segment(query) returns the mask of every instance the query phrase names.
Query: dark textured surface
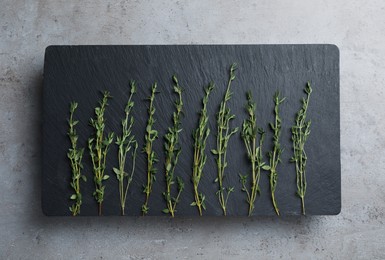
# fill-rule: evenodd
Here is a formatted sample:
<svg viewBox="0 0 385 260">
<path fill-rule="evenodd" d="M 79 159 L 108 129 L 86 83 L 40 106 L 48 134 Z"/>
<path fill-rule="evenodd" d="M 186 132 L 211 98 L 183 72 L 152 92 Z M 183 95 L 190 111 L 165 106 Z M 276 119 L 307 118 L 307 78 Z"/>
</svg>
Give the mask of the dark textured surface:
<svg viewBox="0 0 385 260">
<path fill-rule="evenodd" d="M 207 208 L 205 215 L 222 215 L 215 192 L 218 188 L 213 181 L 216 176 L 216 164 L 209 150 L 215 147 L 215 116 L 224 93 L 230 64 L 234 62 L 238 63 L 237 77 L 233 85 L 234 95 L 229 105 L 236 117 L 231 126 L 241 126 L 243 119 L 247 116 L 244 109 L 246 91 L 251 90 L 257 103 L 258 124 L 266 129 L 273 118 L 273 94 L 278 88 L 288 100 L 282 105 L 283 130 L 282 135 L 282 144 L 285 149 L 282 158 L 283 162 L 279 167 L 279 177 L 276 198 L 281 213 L 285 215 L 300 214 L 300 200 L 295 194 L 296 190 L 294 165 L 288 162 L 292 152 L 289 129 L 294 122 L 295 113 L 301 106 L 300 99 L 304 94 L 302 90 L 307 80 L 312 83 L 313 91 L 308 116 L 312 121 L 312 131 L 306 149 L 309 160 L 307 166 L 308 188 L 306 196 L 307 215 L 338 214 L 341 206 L 340 174 L 339 87 L 339 51 L 334 45 L 243 45 L 191 46 L 50 46 L 46 51 L 44 75 L 44 125 L 42 207 L 46 215 L 69 215 L 68 207 L 73 203 L 68 199 L 71 193 L 69 183 L 71 174 L 66 152 L 69 146 L 66 121 L 70 101 L 75 100 L 80 103 L 76 115 L 80 122 L 77 129 L 80 136 L 80 145 L 85 146 L 92 129 L 88 124 L 89 118 L 93 116 L 93 110 L 101 96 L 100 91 L 108 89 L 114 97 L 106 111 L 107 130 L 120 133 L 120 122 L 129 92 L 129 80 L 133 79 L 138 82 L 138 92 L 134 99 L 136 103 L 134 110 L 135 121 L 134 132 L 141 148 L 144 141 L 144 131 L 147 118 L 147 102 L 145 98 L 150 94 L 150 86 L 154 81 L 158 81 L 160 93 L 156 97 L 156 120 L 155 128 L 159 130 L 161 138 L 154 144 L 160 158 L 157 177 L 150 200 L 150 215 L 162 215 L 161 210 L 166 207 L 162 194 L 164 187 L 162 138 L 171 122 L 171 115 L 175 96 L 172 92 L 171 76 L 175 73 L 184 89 L 185 113 L 182 124 L 184 130 L 181 134 L 182 152 L 175 174 L 185 179 L 186 188 L 177 207 L 177 215 L 197 215 L 196 207 L 190 207 L 193 197 L 190 179 L 192 164 L 192 130 L 196 128 L 204 87 L 211 81 L 215 82 L 216 88 L 211 97 L 208 107 L 212 132 L 208 140 L 208 158 L 200 188 L 206 196 Z M 242 140 L 239 134 L 230 139 L 226 183 L 235 186 L 236 192 L 229 197 L 228 215 L 247 215 L 245 193 L 241 192 L 238 173 L 248 173 L 250 169 Z M 141 188 L 146 179 L 145 155 L 139 153 L 136 172 L 127 202 L 127 215 L 139 215 L 141 206 L 145 198 Z M 81 215 L 97 215 L 97 205 L 92 195 L 94 187 L 89 156 L 86 152 L 84 174 L 90 179 L 82 185 L 83 201 Z M 117 183 L 114 173 L 109 171 L 110 178 L 106 183 L 104 215 L 118 215 L 120 211 Z M 260 184 L 262 195 L 256 199 L 255 215 L 273 215 L 274 211 L 271 204 L 267 172 L 263 172 Z M 108 170 L 117 165 L 117 148 L 113 145 L 108 156 Z M 267 132 L 264 148 L 266 152 L 271 148 L 271 131 Z"/>
</svg>

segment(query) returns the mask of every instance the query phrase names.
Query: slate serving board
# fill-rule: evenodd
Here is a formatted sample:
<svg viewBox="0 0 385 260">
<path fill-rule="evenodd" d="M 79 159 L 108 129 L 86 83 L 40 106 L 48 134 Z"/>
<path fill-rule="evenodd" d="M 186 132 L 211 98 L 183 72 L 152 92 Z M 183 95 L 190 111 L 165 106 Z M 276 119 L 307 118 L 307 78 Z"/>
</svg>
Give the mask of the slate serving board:
<svg viewBox="0 0 385 260">
<path fill-rule="evenodd" d="M 42 205 L 44 214 L 51 216 L 70 215 L 68 207 L 74 202 L 68 199 L 72 193 L 70 186 L 71 170 L 66 154 L 70 144 L 66 133 L 68 128 L 66 120 L 69 115 L 69 103 L 76 100 L 79 104 L 75 116 L 80 122 L 77 126 L 80 146 L 86 147 L 88 138 L 93 132 L 88 120 L 94 116 L 94 108 L 101 97 L 101 91 L 108 90 L 113 97 L 106 111 L 106 132 L 121 133 L 120 124 L 129 93 L 129 80 L 135 80 L 138 86 L 133 113 L 135 118 L 134 133 L 139 143 L 139 147 L 143 147 L 148 103 L 145 99 L 150 95 L 150 87 L 156 80 L 160 92 L 156 97 L 156 122 L 154 126 L 159 132 L 160 138 L 154 143 L 154 148 L 159 157 L 157 180 L 154 184 L 149 203 L 149 215 L 166 215 L 161 212 L 166 206 L 162 193 L 165 189 L 163 137 L 171 123 L 175 95 L 172 88 L 172 75 L 176 74 L 184 91 L 183 96 L 185 105 L 180 138 L 182 151 L 175 173 L 185 181 L 185 190 L 177 207 L 176 216 L 198 216 L 197 208 L 189 205 L 193 200 L 193 189 L 191 181 L 193 145 L 192 132 L 197 126 L 203 91 L 211 80 L 216 84 L 208 105 L 209 126 L 212 131 L 207 144 L 208 157 L 199 189 L 206 195 L 207 209 L 203 215 L 223 216 L 216 194 L 218 187 L 214 180 L 218 171 L 210 150 L 216 147 L 216 114 L 224 94 L 231 64 L 236 61 L 238 67 L 232 89 L 234 94 L 228 105 L 236 116 L 231 125 L 240 127 L 247 116 L 245 109 L 246 92 L 251 91 L 257 104 L 257 123 L 267 131 L 264 152 L 272 149 L 272 133 L 267 124 L 273 121 L 273 94 L 277 89 L 288 99 L 281 105 L 282 131 L 281 142 L 284 150 L 281 163 L 278 168 L 278 183 L 276 191 L 276 200 L 282 215 L 301 215 L 300 199 L 296 194 L 296 179 L 295 166 L 288 161 L 292 155 L 291 133 L 290 129 L 294 122 L 296 112 L 301 108 L 300 99 L 305 95 L 303 89 L 307 81 L 311 82 L 313 90 L 307 117 L 312 120 L 311 134 L 305 147 L 308 156 L 307 173 L 306 215 L 331 215 L 340 213 L 341 203 L 339 73 L 339 50 L 335 45 L 201 45 L 85 46 L 48 46 L 45 53 L 44 82 Z M 238 174 L 250 173 L 250 166 L 240 133 L 232 137 L 229 143 L 225 185 L 235 186 L 235 191 L 230 197 L 227 208 L 229 216 L 246 216 L 248 208 Z M 141 215 L 141 206 L 145 199 L 142 186 L 146 181 L 146 155 L 140 152 L 137 157 L 137 168 L 126 203 L 126 215 Z M 103 215 L 120 215 L 118 184 L 111 167 L 117 167 L 117 146 L 112 145 L 108 156 L 106 173 L 112 177 L 105 182 L 106 187 L 103 208 Z M 87 148 L 83 161 L 87 182 L 81 184 L 83 199 L 81 215 L 97 215 L 97 204 L 92 195 L 94 187 L 90 157 Z M 268 173 L 263 170 L 260 183 L 261 193 L 255 203 L 254 215 L 275 215 L 270 196 Z"/>
</svg>

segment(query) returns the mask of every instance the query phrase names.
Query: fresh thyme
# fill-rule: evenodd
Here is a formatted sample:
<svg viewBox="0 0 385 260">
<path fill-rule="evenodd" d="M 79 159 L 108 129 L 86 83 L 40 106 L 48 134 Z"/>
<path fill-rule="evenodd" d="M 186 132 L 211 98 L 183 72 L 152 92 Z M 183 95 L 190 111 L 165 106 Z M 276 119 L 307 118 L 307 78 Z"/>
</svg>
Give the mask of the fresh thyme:
<svg viewBox="0 0 385 260">
<path fill-rule="evenodd" d="M 102 215 L 102 204 L 104 199 L 104 195 L 105 187 L 102 182 L 106 181 L 109 177 L 109 175 L 105 174 L 107 153 L 108 153 L 109 147 L 112 142 L 114 138 L 114 133 L 109 133 L 106 137 L 104 133 L 106 121 L 104 117 L 105 110 L 108 104 L 108 99 L 111 98 L 109 91 L 104 91 L 102 100 L 98 102 L 100 106 L 95 108 L 95 118 L 91 118 L 90 123 L 95 131 L 94 136 L 88 140 L 88 146 L 92 161 L 93 167 L 95 190 L 93 194 L 99 206 L 98 211 L 99 216 Z"/>
<path fill-rule="evenodd" d="M 147 195 L 144 203 L 142 206 L 142 214 L 145 215 L 148 213 L 149 209 L 148 203 L 150 194 L 151 194 L 153 182 L 157 180 L 155 175 L 157 170 L 153 165 L 158 161 L 157 156 L 153 150 L 153 143 L 158 137 L 158 131 L 152 128 L 155 122 L 154 116 L 155 112 L 155 104 L 154 106 L 155 95 L 157 92 L 157 83 L 154 83 L 151 90 L 151 95 L 149 98 L 150 104 L 148 110 L 149 118 L 147 123 L 145 139 L 146 145 L 145 143 L 144 151 L 147 156 L 147 183 L 144 187 L 143 192 Z"/>
<path fill-rule="evenodd" d="M 247 104 L 246 108 L 249 116 L 249 118 L 243 121 L 242 130 L 241 136 L 245 144 L 247 154 L 252 166 L 251 175 L 252 180 L 251 185 L 251 191 L 247 186 L 247 179 L 248 175 L 240 175 L 240 180 L 242 184 L 242 191 L 246 192 L 247 196 L 247 201 L 249 205 L 248 215 L 251 216 L 255 206 L 255 201 L 258 193 L 260 193 L 260 189 L 259 184 L 261 169 L 265 164 L 263 161 L 262 145 L 263 145 L 265 133 L 263 129 L 257 126 L 256 117 L 256 105 L 253 101 L 250 91 L 247 95 Z M 259 134 L 259 142 L 257 140 Z"/>
<path fill-rule="evenodd" d="M 302 97 L 302 107 L 297 114 L 295 124 L 292 128 L 292 139 L 294 151 L 294 155 L 291 160 L 291 161 L 295 163 L 296 169 L 297 195 L 301 198 L 302 214 L 305 215 L 305 196 L 307 184 L 306 181 L 306 169 L 307 156 L 304 147 L 310 133 L 310 129 L 311 121 L 306 121 L 306 115 L 312 90 L 310 83 L 308 82 L 304 90 L 307 96 L 306 99 Z"/>
<path fill-rule="evenodd" d="M 261 166 L 265 170 L 270 171 L 270 185 L 272 202 L 277 215 L 280 215 L 275 198 L 275 192 L 277 184 L 277 180 L 278 176 L 277 169 L 278 164 L 282 161 L 280 157 L 283 151 L 280 144 L 281 126 L 281 119 L 279 116 L 279 107 L 281 103 L 283 103 L 286 98 L 285 97 L 281 98 L 278 90 L 274 95 L 274 102 L 275 106 L 274 108 L 275 120 L 274 124 L 270 122 L 270 126 L 274 133 L 273 136 L 273 150 L 268 154 L 270 159 L 268 165 Z"/>
<path fill-rule="evenodd" d="M 84 150 L 84 148 L 79 149 L 77 146 L 78 136 L 75 127 L 79 121 L 73 120 L 73 115 L 76 109 L 77 109 L 78 103 L 74 102 L 71 102 L 70 107 L 70 117 L 68 120 L 69 128 L 68 135 L 70 139 L 71 143 L 71 147 L 68 152 L 67 155 L 70 161 L 72 173 L 72 180 L 70 184 L 75 193 L 70 196 L 70 200 L 75 200 L 74 204 L 69 208 L 70 212 L 75 216 L 80 214 L 80 210 L 82 203 L 82 196 L 80 188 L 80 179 L 86 182 L 86 176 L 81 174 L 83 168 L 82 161 Z"/>
<path fill-rule="evenodd" d="M 194 188 L 194 194 L 195 200 L 191 204 L 191 206 L 197 206 L 200 216 L 202 216 L 202 209 L 206 210 L 205 200 L 205 196 L 203 193 L 199 192 L 198 187 L 203 173 L 203 169 L 206 162 L 207 157 L 205 153 L 207 139 L 210 133 L 210 130 L 207 125 L 208 122 L 207 105 L 211 91 L 214 89 L 214 84 L 210 83 L 208 87 L 205 90 L 205 95 L 202 102 L 203 106 L 200 113 L 199 125 L 197 129 L 193 132 L 194 146 L 194 156 L 192 177 L 192 181 Z"/>
<path fill-rule="evenodd" d="M 228 82 L 226 91 L 223 99 L 220 105 L 220 109 L 217 118 L 217 148 L 211 150 L 212 154 L 217 155 L 216 161 L 218 170 L 217 177 L 214 181 L 219 183 L 219 189 L 216 193 L 218 196 L 219 202 L 223 211 L 223 213 L 226 217 L 226 207 L 228 200 L 230 194 L 234 191 L 234 187 L 224 187 L 225 168 L 227 167 L 227 162 L 226 160 L 228 143 L 232 135 L 234 135 L 238 130 L 238 128 L 230 129 L 230 121 L 236 117 L 231 113 L 230 109 L 226 107 L 228 101 L 231 99 L 232 93 L 230 90 L 231 84 L 235 77 L 236 64 L 235 63 L 231 65 L 230 72 L 230 76 Z"/>
<path fill-rule="evenodd" d="M 183 106 L 182 93 L 182 89 L 178 82 L 177 78 L 174 74 L 173 79 L 174 85 L 174 92 L 178 94 L 178 98 L 175 103 L 176 112 L 173 112 L 173 126 L 169 128 L 167 133 L 165 136 L 165 142 L 164 146 L 166 155 L 165 162 L 166 191 L 163 194 L 167 204 L 167 208 L 163 209 L 163 213 L 170 214 L 173 218 L 175 214 L 175 209 L 178 202 L 181 194 L 184 189 L 184 183 L 182 179 L 178 176 L 176 178 L 178 187 L 177 188 L 178 192 L 176 197 L 172 197 L 172 186 L 175 182 L 174 174 L 178 159 L 181 152 L 181 148 L 179 142 L 179 134 L 182 130 L 180 124 L 182 113 Z"/>
<path fill-rule="evenodd" d="M 118 156 L 119 168 L 113 168 L 119 183 L 119 191 L 120 199 L 121 215 L 125 215 L 125 207 L 128 190 L 133 178 L 135 167 L 136 155 L 138 144 L 135 137 L 132 133 L 132 129 L 134 122 L 134 117 L 130 115 L 134 106 L 134 102 L 132 100 L 133 95 L 136 93 L 136 85 L 135 81 L 131 81 L 130 85 L 131 89 L 129 98 L 125 108 L 125 117 L 122 121 L 122 135 L 116 137 L 116 143 L 118 147 Z M 132 165 L 130 174 L 125 171 L 127 153 L 132 150 Z"/>
</svg>

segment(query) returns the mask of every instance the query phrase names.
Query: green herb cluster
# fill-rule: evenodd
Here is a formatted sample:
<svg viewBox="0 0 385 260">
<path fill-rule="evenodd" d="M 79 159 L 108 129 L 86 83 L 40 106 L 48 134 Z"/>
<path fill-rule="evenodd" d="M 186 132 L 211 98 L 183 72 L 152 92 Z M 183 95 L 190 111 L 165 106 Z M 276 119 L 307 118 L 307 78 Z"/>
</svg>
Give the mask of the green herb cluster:
<svg viewBox="0 0 385 260">
<path fill-rule="evenodd" d="M 225 188 L 224 185 L 225 169 L 227 166 L 227 162 L 226 158 L 227 154 L 228 143 L 232 135 L 234 135 L 238 130 L 238 128 L 232 129 L 230 128 L 230 124 L 231 120 L 235 118 L 235 115 L 231 114 L 231 110 L 226 107 L 227 103 L 231 98 L 232 94 L 231 89 L 230 91 L 232 81 L 236 80 L 235 79 L 235 75 L 236 65 L 235 63 L 231 65 L 230 72 L 230 76 L 228 82 L 226 91 L 223 99 L 220 105 L 220 109 L 217 118 L 217 148 L 211 150 L 212 154 L 218 157 L 216 159 L 218 174 L 217 172 L 217 177 L 214 181 L 219 183 L 219 189 L 216 193 L 218 196 L 219 202 L 225 216 L 226 216 L 226 208 L 229 196 L 234 190 L 234 187 L 229 187 Z"/>
<path fill-rule="evenodd" d="M 136 85 L 135 81 L 131 81 L 130 85 L 131 89 L 129 98 L 125 108 L 125 117 L 122 121 L 122 135 L 116 137 L 116 144 L 118 147 L 118 160 L 119 164 L 118 168 L 113 168 L 114 173 L 115 173 L 118 180 L 119 186 L 120 203 L 121 211 L 121 215 L 125 215 L 125 206 L 129 187 L 132 181 L 135 169 L 135 164 L 138 145 L 134 135 L 132 133 L 132 128 L 134 124 L 134 117 L 130 114 L 134 106 L 134 102 L 132 100 L 133 95 L 136 93 Z M 131 172 L 127 173 L 125 169 L 127 155 L 132 149 L 132 163 Z"/>
<path fill-rule="evenodd" d="M 74 120 L 73 116 L 76 109 L 77 109 L 78 103 L 74 102 L 71 102 L 70 107 L 70 116 L 68 120 L 69 129 L 68 133 L 67 133 L 70 139 L 71 143 L 71 147 L 68 152 L 67 155 L 70 161 L 72 174 L 72 179 L 70 185 L 75 193 L 70 196 L 70 200 L 75 200 L 74 204 L 69 208 L 70 212 L 75 216 L 80 214 L 80 210 L 82 203 L 82 196 L 80 188 L 80 179 L 86 182 L 86 176 L 81 174 L 82 168 L 83 170 L 82 160 L 84 152 L 84 148 L 77 148 L 78 136 L 75 127 L 80 121 Z"/>
<path fill-rule="evenodd" d="M 207 155 L 205 154 L 206 144 L 207 139 L 210 133 L 210 130 L 207 125 L 209 117 L 207 113 L 207 105 L 211 91 L 214 89 L 214 84 L 210 83 L 208 87 L 205 90 L 205 95 L 202 101 L 203 106 L 200 113 L 199 123 L 198 128 L 194 131 L 193 135 L 194 143 L 194 155 L 193 164 L 192 181 L 194 188 L 194 194 L 195 200 L 191 204 L 191 206 L 197 206 L 200 216 L 202 216 L 202 209 L 206 211 L 205 199 L 205 195 L 198 190 L 199 184 L 203 173 L 203 169 L 207 159 Z"/>
<path fill-rule="evenodd" d="M 274 96 L 274 103 L 275 105 L 274 109 L 275 119 L 274 123 L 270 123 L 270 126 L 273 131 L 273 150 L 268 154 L 270 159 L 269 161 L 269 165 L 263 166 L 264 170 L 270 171 L 270 185 L 272 202 L 277 215 L 280 215 L 279 210 L 275 198 L 275 192 L 277 184 L 278 175 L 277 168 L 278 165 L 281 161 L 281 155 L 283 151 L 280 144 L 281 126 L 281 119 L 279 115 L 279 111 L 280 105 L 284 102 L 285 98 L 281 98 L 279 92 L 276 92 Z"/>
<path fill-rule="evenodd" d="M 105 181 L 109 178 L 109 175 L 105 174 L 106 164 L 106 160 L 110 144 L 113 142 L 114 137 L 114 133 L 108 133 L 108 135 L 105 135 L 105 125 L 106 121 L 104 117 L 105 110 L 108 104 L 108 99 L 111 98 L 109 91 L 104 91 L 102 100 L 99 103 L 100 106 L 95 108 L 95 118 L 91 118 L 90 123 L 95 131 L 94 136 L 88 140 L 88 146 L 90 154 L 92 161 L 94 177 L 95 189 L 93 194 L 99 206 L 98 209 L 98 214 L 102 216 L 102 204 L 104 199 L 104 195 L 105 187 L 103 183 Z"/>
<path fill-rule="evenodd" d="M 247 104 L 246 108 L 249 116 L 249 118 L 243 121 L 241 136 L 245 144 L 247 154 L 252 166 L 251 173 L 251 191 L 247 186 L 247 179 L 248 175 L 240 175 L 240 179 L 242 184 L 242 191 L 246 192 L 247 196 L 247 201 L 249 205 L 248 215 L 251 216 L 255 206 L 255 202 L 257 195 L 260 191 L 259 183 L 261 174 L 261 168 L 266 167 L 263 159 L 262 146 L 264 141 L 264 137 L 265 133 L 263 129 L 257 126 L 256 113 L 256 105 L 253 101 L 250 91 L 247 95 Z"/>
<path fill-rule="evenodd" d="M 163 209 L 163 213 L 169 214 L 174 217 L 176 210 L 176 206 L 179 201 L 180 196 L 184 188 L 184 183 L 182 179 L 178 176 L 176 178 L 178 187 L 177 188 L 177 196 L 175 197 L 172 196 L 172 185 L 175 184 L 175 178 L 174 174 L 178 159 L 181 152 L 181 148 L 179 142 L 179 134 L 182 130 L 181 126 L 181 119 L 183 107 L 182 93 L 182 89 L 178 82 L 177 78 L 174 74 L 173 78 L 174 86 L 174 92 L 179 96 L 175 103 L 176 112 L 173 112 L 173 126 L 168 128 L 168 132 L 165 136 L 165 142 L 164 147 L 166 156 L 165 157 L 165 170 L 166 186 L 166 190 L 163 194 L 167 204 L 167 208 Z"/>
<path fill-rule="evenodd" d="M 310 129 L 311 121 L 306 121 L 306 115 L 312 90 L 310 83 L 308 82 L 304 90 L 307 96 L 306 99 L 302 97 L 302 107 L 297 114 L 295 124 L 292 128 L 292 139 L 294 151 L 294 155 L 291 160 L 291 161 L 295 163 L 296 168 L 296 172 L 297 194 L 301 198 L 302 212 L 304 216 L 306 214 L 305 209 L 305 196 L 307 184 L 306 181 L 306 168 L 307 156 L 304 147 L 307 140 L 310 134 Z"/>
<path fill-rule="evenodd" d="M 280 116 L 281 105 L 285 100 L 278 90 L 274 95 L 274 122 L 270 123 L 273 144 L 271 150 L 268 154 L 269 163 L 264 162 L 263 149 L 266 134 L 264 130 L 257 122 L 257 108 L 250 91 L 246 96 L 246 105 L 247 117 L 243 122 L 240 135 L 244 143 L 246 152 L 250 165 L 250 172 L 244 175 L 240 174 L 241 189 L 245 194 L 248 205 L 248 216 L 253 215 L 257 198 L 260 193 L 261 170 L 268 171 L 272 204 L 277 215 L 280 215 L 275 196 L 278 178 L 278 169 L 283 151 L 280 143 L 282 128 L 282 120 Z M 175 109 L 172 115 L 172 123 L 164 137 L 164 149 L 165 153 L 164 170 L 166 186 L 163 193 L 166 204 L 163 213 L 175 216 L 185 184 L 180 176 L 176 176 L 175 171 L 181 152 L 180 136 L 182 131 L 182 120 L 184 105 L 182 96 L 183 91 L 175 74 L 172 78 L 174 92 L 176 96 Z M 229 76 L 226 89 L 217 114 L 216 123 L 217 130 L 216 139 L 216 147 L 210 151 L 215 159 L 217 170 L 215 182 L 219 189 L 215 192 L 224 215 L 227 216 L 227 205 L 230 195 L 234 191 L 234 187 L 227 183 L 225 171 L 228 165 L 227 154 L 231 137 L 237 133 L 239 129 L 231 127 L 231 123 L 235 116 L 231 111 L 228 104 L 232 97 L 231 86 L 236 77 L 236 64 L 232 64 L 229 71 Z M 125 115 L 121 121 L 121 134 L 116 136 L 117 154 L 118 159 L 117 166 L 112 168 L 118 181 L 117 187 L 119 194 L 121 215 L 125 215 L 125 210 L 130 187 L 135 173 L 138 143 L 133 133 L 134 121 L 133 111 L 135 105 L 133 98 L 138 90 L 135 81 L 130 81 L 130 93 L 124 109 Z M 95 188 L 93 195 L 98 205 L 98 214 L 102 216 L 102 208 L 105 190 L 105 181 L 110 178 L 106 173 L 107 156 L 115 135 L 111 132 L 107 134 L 105 129 L 106 125 L 105 112 L 111 97 L 109 92 L 105 91 L 98 105 L 94 110 L 94 117 L 89 120 L 94 132 L 88 140 L 88 147 L 92 163 Z M 204 90 L 197 127 L 193 131 L 193 161 L 191 177 L 193 188 L 194 199 L 189 206 L 195 206 L 201 217 L 207 205 L 206 196 L 201 191 L 199 186 L 204 176 L 204 168 L 207 160 L 206 149 L 206 144 L 210 134 L 209 119 L 207 108 L 210 96 L 214 88 L 214 84 L 210 83 Z M 305 216 L 306 172 L 307 156 L 305 150 L 305 145 L 310 134 L 311 121 L 306 119 L 312 88 L 308 81 L 304 89 L 306 96 L 302 98 L 302 106 L 296 115 L 295 123 L 291 128 L 291 138 L 293 145 L 293 156 L 290 161 L 295 163 L 297 194 L 301 200 L 301 211 Z M 68 208 L 73 216 L 79 215 L 82 203 L 81 180 L 85 182 L 87 177 L 82 174 L 84 149 L 78 147 L 78 136 L 75 128 L 79 122 L 73 117 L 79 104 L 71 101 L 68 122 L 69 128 L 67 132 L 71 145 L 67 153 L 71 168 L 71 180 L 70 185 L 73 191 L 70 198 L 73 204 Z M 158 138 L 158 132 L 154 127 L 155 121 L 155 98 L 157 93 L 157 82 L 151 86 L 151 93 L 149 98 L 148 117 L 145 130 L 143 152 L 146 156 L 147 168 L 147 177 L 143 191 L 146 195 L 141 209 L 143 216 L 149 213 L 149 199 L 156 177 L 158 157 L 153 146 Z"/>
<path fill-rule="evenodd" d="M 148 213 L 149 209 L 148 203 L 149 201 L 149 197 L 152 191 L 152 186 L 156 179 L 155 175 L 157 170 L 154 166 L 158 160 L 154 150 L 153 149 L 153 143 L 158 137 L 158 131 L 152 128 L 155 122 L 154 116 L 156 111 L 154 102 L 155 100 L 155 96 L 157 92 L 157 83 L 154 83 L 151 89 L 151 95 L 149 98 L 150 104 L 148 110 L 149 117 L 146 128 L 145 143 L 144 151 L 147 156 L 147 183 L 144 187 L 143 192 L 147 195 L 144 203 L 142 206 L 142 214 L 145 215 Z"/>
</svg>

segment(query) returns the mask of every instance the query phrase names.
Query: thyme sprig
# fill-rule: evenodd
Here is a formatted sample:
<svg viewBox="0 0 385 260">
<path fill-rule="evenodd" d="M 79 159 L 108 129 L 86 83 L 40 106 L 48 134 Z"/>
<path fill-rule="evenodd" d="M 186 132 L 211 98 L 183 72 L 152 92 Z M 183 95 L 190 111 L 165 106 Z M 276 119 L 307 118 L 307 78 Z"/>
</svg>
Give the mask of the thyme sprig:
<svg viewBox="0 0 385 260">
<path fill-rule="evenodd" d="M 136 93 L 136 85 L 135 81 L 131 81 L 130 84 L 131 89 L 129 98 L 125 108 L 125 117 L 122 121 L 122 132 L 121 136 L 116 136 L 116 142 L 115 142 L 118 147 L 118 168 L 113 168 L 114 173 L 115 173 L 118 180 L 119 185 L 120 205 L 121 211 L 121 215 L 125 215 L 125 207 L 127 196 L 128 190 L 133 178 L 135 169 L 135 164 L 138 144 L 135 137 L 132 133 L 132 129 L 134 122 L 134 118 L 131 114 L 134 104 L 132 100 L 133 95 Z M 127 155 L 132 149 L 132 165 L 130 174 L 126 172 L 125 168 Z"/>
<path fill-rule="evenodd" d="M 247 186 L 247 179 L 248 175 L 240 175 L 240 180 L 242 184 L 242 191 L 246 192 L 247 196 L 247 201 L 249 205 L 248 215 L 251 216 L 255 206 L 255 201 L 258 193 L 260 193 L 259 180 L 260 180 L 261 168 L 266 164 L 263 160 L 262 146 L 264 141 L 264 137 L 265 133 L 263 129 L 257 126 L 256 115 L 256 105 L 253 101 L 252 96 L 249 91 L 247 94 L 247 104 L 246 108 L 249 116 L 249 118 L 243 121 L 241 136 L 245 144 L 247 154 L 252 166 L 251 173 L 251 191 Z M 259 136 L 259 142 L 258 139 L 258 134 Z"/>
<path fill-rule="evenodd" d="M 154 166 L 157 161 L 158 161 L 157 156 L 153 148 L 153 143 L 158 137 L 158 131 L 152 128 L 155 122 L 154 115 L 156 110 L 154 102 L 157 91 L 157 83 L 154 83 L 151 89 L 151 95 L 148 99 L 150 103 L 148 110 L 149 117 L 146 128 L 145 142 L 145 146 L 143 150 L 147 156 L 147 182 L 144 186 L 143 192 L 147 195 L 144 203 L 142 206 L 142 214 L 145 215 L 149 212 L 149 208 L 148 204 L 150 195 L 152 191 L 152 186 L 156 179 L 155 173 L 156 175 L 157 170 Z"/>
<path fill-rule="evenodd" d="M 114 137 L 114 133 L 109 133 L 105 137 L 105 125 L 106 121 L 104 117 L 105 110 L 108 104 L 108 99 L 111 98 L 109 91 L 104 91 L 102 100 L 99 103 L 99 107 L 96 107 L 94 111 L 96 117 L 90 119 L 90 125 L 94 128 L 95 132 L 93 137 L 88 139 L 88 146 L 90 154 L 92 160 L 94 179 L 95 186 L 95 190 L 93 194 L 98 204 L 99 204 L 98 211 L 99 216 L 102 215 L 102 205 L 104 198 L 105 185 L 102 183 L 108 179 L 109 179 L 109 175 L 105 174 L 106 164 L 106 160 L 110 144 L 113 142 Z"/>
<path fill-rule="evenodd" d="M 275 119 L 274 124 L 270 122 L 270 126 L 273 131 L 273 150 L 268 153 L 269 157 L 269 165 L 264 165 L 262 168 L 265 170 L 270 171 L 270 185 L 272 202 L 277 215 L 280 215 L 278 207 L 275 198 L 275 192 L 277 184 L 278 175 L 277 168 L 278 165 L 281 161 L 281 155 L 283 151 L 280 144 L 281 126 L 281 119 L 279 113 L 280 104 L 282 104 L 286 98 L 285 97 L 281 98 L 280 96 L 280 92 L 277 91 L 274 95 L 274 102 L 275 106 L 274 109 Z"/>
<path fill-rule="evenodd" d="M 178 159 L 181 152 L 181 148 L 179 142 L 179 134 L 182 130 L 181 125 L 181 119 L 183 107 L 182 93 L 182 89 L 178 82 L 177 78 L 174 74 L 173 79 L 174 85 L 174 92 L 179 96 L 175 103 L 176 112 L 173 112 L 173 126 L 168 128 L 168 131 L 165 136 L 165 140 L 164 147 L 166 156 L 165 157 L 165 167 L 166 189 L 163 193 L 165 200 L 166 200 L 167 208 L 163 209 L 163 213 L 170 214 L 173 218 L 176 211 L 176 207 L 179 201 L 181 193 L 184 189 L 184 183 L 182 179 L 178 176 L 176 178 L 178 187 L 177 188 L 177 193 L 176 197 L 172 197 L 172 185 L 175 184 L 175 178 L 174 174 Z"/>
<path fill-rule="evenodd" d="M 67 133 L 70 139 L 71 143 L 71 147 L 68 152 L 67 155 L 70 161 L 72 174 L 72 180 L 70 184 L 75 193 L 70 196 L 70 199 L 75 201 L 69 209 L 73 216 L 80 215 L 80 210 L 82 203 L 82 196 L 80 188 L 80 178 L 86 183 L 86 176 L 81 174 L 83 167 L 82 160 L 84 152 L 84 148 L 77 148 L 78 136 L 75 127 L 79 122 L 73 118 L 74 113 L 77 108 L 78 103 L 74 102 L 70 102 L 70 116 L 68 120 L 69 129 Z"/>
<path fill-rule="evenodd" d="M 203 106 L 200 113 L 199 123 L 198 128 L 194 131 L 193 135 L 194 143 L 194 157 L 193 164 L 192 181 L 194 188 L 194 194 L 195 200 L 189 205 L 198 207 L 199 215 L 202 216 L 202 209 L 206 210 L 205 200 L 205 196 L 203 193 L 199 192 L 198 187 L 203 173 L 203 169 L 207 159 L 207 155 L 205 154 L 206 144 L 207 139 L 210 133 L 210 130 L 207 125 L 209 118 L 207 112 L 207 105 L 211 91 L 214 89 L 214 84 L 210 83 L 208 87 L 205 90 L 205 95 L 202 101 Z"/>
<path fill-rule="evenodd" d="M 227 211 L 226 208 L 229 197 L 230 194 L 234 191 L 234 187 L 229 187 L 225 188 L 224 185 L 225 169 L 227 166 L 227 162 L 226 160 L 228 143 L 232 135 L 234 135 L 238 130 L 238 128 L 232 129 L 230 127 L 230 121 L 235 118 L 235 115 L 231 114 L 231 109 L 226 107 L 227 103 L 231 98 L 232 94 L 231 89 L 230 91 L 232 81 L 236 80 L 235 79 L 235 75 L 236 65 L 235 63 L 230 66 L 230 76 L 228 82 L 226 91 L 223 99 L 220 105 L 220 109 L 217 118 L 217 148 L 211 150 L 212 154 L 217 156 L 216 160 L 218 172 L 217 173 L 217 177 L 214 181 L 219 183 L 219 189 L 216 193 L 218 196 L 219 202 L 225 216 Z"/>
<path fill-rule="evenodd" d="M 292 139 L 294 152 L 294 156 L 290 160 L 295 163 L 296 168 L 296 172 L 297 194 L 301 200 L 302 210 L 302 214 L 305 215 L 305 197 L 307 185 L 306 178 L 306 168 L 307 156 L 304 148 L 307 140 L 310 134 L 310 129 L 311 121 L 306 121 L 307 111 L 312 90 L 310 82 L 308 82 L 304 90 L 307 96 L 306 98 L 302 98 L 302 107 L 299 111 L 296 116 L 295 124 L 292 128 Z"/>
</svg>

